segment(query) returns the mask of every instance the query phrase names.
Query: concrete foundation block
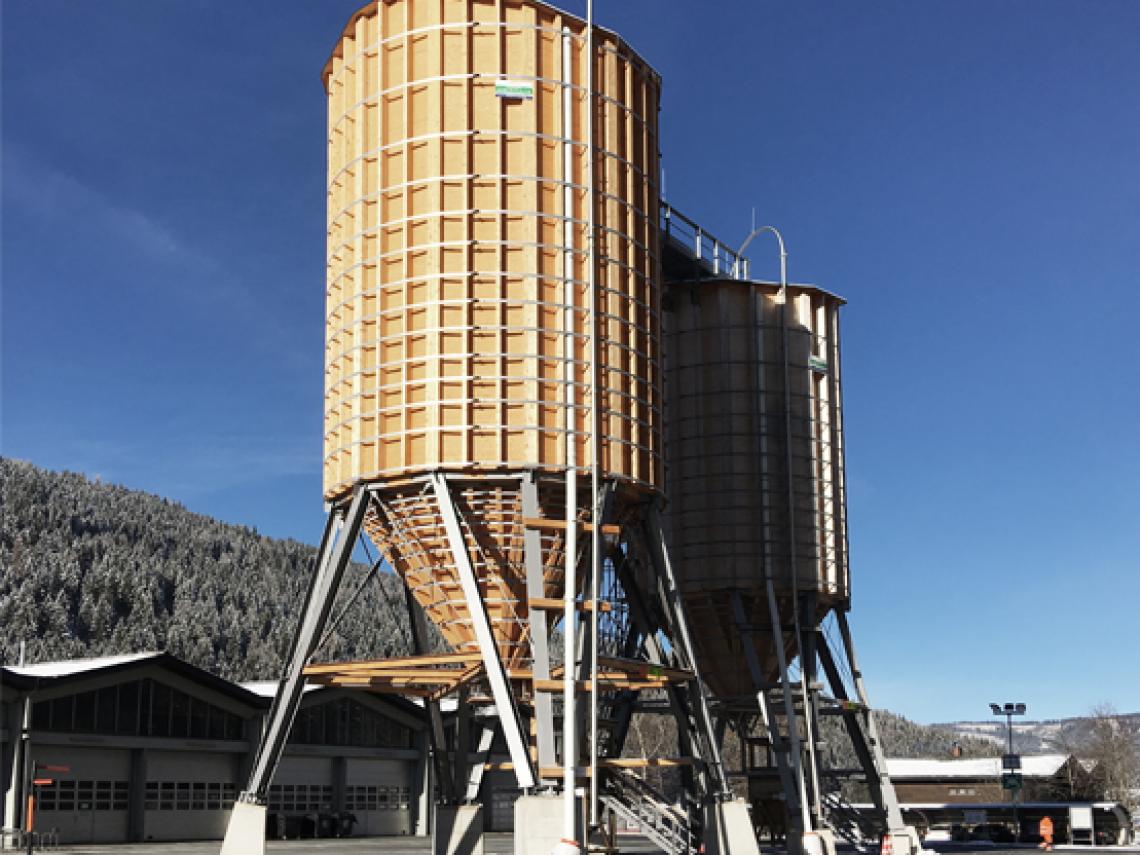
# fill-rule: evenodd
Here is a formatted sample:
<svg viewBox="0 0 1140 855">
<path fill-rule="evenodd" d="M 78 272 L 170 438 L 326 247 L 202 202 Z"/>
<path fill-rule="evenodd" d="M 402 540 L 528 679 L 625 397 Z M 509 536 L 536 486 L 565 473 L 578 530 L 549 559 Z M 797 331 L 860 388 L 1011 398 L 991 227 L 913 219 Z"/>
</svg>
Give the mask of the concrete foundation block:
<svg viewBox="0 0 1140 855">
<path fill-rule="evenodd" d="M 240 802 L 234 804 L 221 850 L 221 855 L 265 855 L 266 806 Z"/>
<path fill-rule="evenodd" d="M 434 810 L 434 819 L 432 833 L 432 855 L 484 855 L 482 804 L 468 805 L 437 805 Z"/>
<path fill-rule="evenodd" d="M 561 795 L 520 796 L 515 803 L 514 855 L 551 855 L 569 848 L 563 842 L 564 822 L 563 818 L 564 800 Z M 579 796 L 576 800 L 576 841 L 582 841 L 582 800 Z"/>
<path fill-rule="evenodd" d="M 836 846 L 834 834 L 830 830 L 822 829 L 804 834 L 800 840 L 800 854 L 805 855 L 836 855 Z M 788 852 L 793 852 L 790 844 Z"/>
<path fill-rule="evenodd" d="M 747 801 L 739 799 L 710 804 L 705 811 L 705 830 L 703 844 L 706 855 L 760 855 L 760 851 Z"/>
<path fill-rule="evenodd" d="M 923 848 L 921 839 L 916 829 L 912 825 L 901 828 L 891 829 L 889 833 L 892 855 L 929 855 L 929 851 Z"/>
</svg>

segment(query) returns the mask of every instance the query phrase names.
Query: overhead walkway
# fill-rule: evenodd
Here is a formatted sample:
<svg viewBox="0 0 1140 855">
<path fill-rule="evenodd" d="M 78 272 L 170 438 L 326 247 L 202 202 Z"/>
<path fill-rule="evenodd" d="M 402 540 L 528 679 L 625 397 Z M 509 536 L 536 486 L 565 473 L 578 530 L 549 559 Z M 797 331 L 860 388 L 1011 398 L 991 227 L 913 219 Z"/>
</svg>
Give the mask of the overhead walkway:
<svg viewBox="0 0 1140 855">
<path fill-rule="evenodd" d="M 749 262 L 718 238 L 668 204 L 663 202 L 661 208 L 662 259 L 664 276 L 667 281 L 689 281 L 714 278 L 722 279 L 727 278 L 745 280 L 749 278 Z"/>
</svg>

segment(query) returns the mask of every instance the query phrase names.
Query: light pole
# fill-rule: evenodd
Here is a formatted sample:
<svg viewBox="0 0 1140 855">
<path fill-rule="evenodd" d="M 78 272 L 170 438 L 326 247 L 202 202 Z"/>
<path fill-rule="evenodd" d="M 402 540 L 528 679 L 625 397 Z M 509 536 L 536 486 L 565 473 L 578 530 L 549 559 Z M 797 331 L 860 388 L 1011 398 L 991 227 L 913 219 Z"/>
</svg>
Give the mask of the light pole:
<svg viewBox="0 0 1140 855">
<path fill-rule="evenodd" d="M 1015 842 L 1020 841 L 1020 829 L 1018 813 L 1018 802 L 1021 785 L 1021 778 L 1019 772 L 1021 767 L 1020 756 L 1014 752 L 1013 743 L 1012 717 L 1016 715 L 1024 715 L 1026 711 L 1026 703 L 1007 703 L 1001 705 L 994 703 L 990 703 L 991 712 L 996 716 L 1003 716 L 1007 717 L 1008 753 L 1002 757 L 1002 777 L 1003 787 L 1010 789 L 1013 807 L 1015 834 Z"/>
</svg>

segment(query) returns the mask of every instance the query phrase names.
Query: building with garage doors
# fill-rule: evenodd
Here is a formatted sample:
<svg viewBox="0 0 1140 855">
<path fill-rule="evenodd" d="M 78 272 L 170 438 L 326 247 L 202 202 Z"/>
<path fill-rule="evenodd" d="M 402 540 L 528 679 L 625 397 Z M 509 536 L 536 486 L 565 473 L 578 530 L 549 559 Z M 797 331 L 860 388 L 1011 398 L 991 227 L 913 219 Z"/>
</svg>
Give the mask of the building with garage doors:
<svg viewBox="0 0 1140 855">
<path fill-rule="evenodd" d="M 35 821 L 37 830 L 57 829 L 60 843 L 210 839 L 223 837 L 233 800 L 245 783 L 262 724 L 270 706 L 274 684 L 234 684 L 162 652 L 141 654 L 0 668 L 0 787 L 3 791 L 3 828 L 20 828 L 26 803 L 24 762 L 68 768 L 67 772 L 43 772 L 53 783 L 39 787 Z M 400 698 L 344 689 L 313 688 L 305 694 L 287 750 L 269 793 L 270 836 L 312 834 L 314 824 L 344 820 L 356 835 L 427 834 L 431 793 L 421 709 Z"/>
</svg>

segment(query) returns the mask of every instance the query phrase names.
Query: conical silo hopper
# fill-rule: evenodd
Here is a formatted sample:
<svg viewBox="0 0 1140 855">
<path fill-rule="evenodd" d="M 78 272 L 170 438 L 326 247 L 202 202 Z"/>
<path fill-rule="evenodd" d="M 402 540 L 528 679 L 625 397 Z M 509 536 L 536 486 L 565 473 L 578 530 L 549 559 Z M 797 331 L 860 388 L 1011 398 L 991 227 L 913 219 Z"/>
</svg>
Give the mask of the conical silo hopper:
<svg viewBox="0 0 1140 855">
<path fill-rule="evenodd" d="M 616 485 L 614 516 L 629 517 L 659 488 L 662 464 L 658 260 L 658 75 L 616 35 L 595 29 L 597 233 L 604 236 L 594 313 L 588 288 L 587 69 L 585 21 L 531 0 L 384 1 L 363 6 L 346 27 L 323 73 L 328 99 L 328 234 L 324 492 L 329 501 L 341 500 L 362 484 L 373 491 L 364 528 L 450 643 L 459 651 L 475 649 L 471 616 L 461 588 L 434 479 L 444 475 L 503 663 L 510 668 L 528 659 L 528 601 L 522 553 L 529 519 L 565 519 L 563 483 L 568 465 L 567 431 L 575 435 L 572 465 L 585 475 L 597 452 L 602 478 Z M 545 597 L 562 597 L 562 531 L 542 528 Z M 600 411 L 598 449 L 590 439 L 594 406 Z M 585 517 L 591 498 L 583 488 L 578 513 Z M 596 358 L 596 401 L 589 364 Z"/>
<path fill-rule="evenodd" d="M 780 289 L 777 284 L 729 279 L 670 283 L 666 297 L 666 518 L 683 600 L 696 631 L 694 641 L 702 673 L 714 695 L 727 702 L 756 695 L 732 598 L 737 595 L 757 648 L 765 680 L 775 682 L 779 673 L 776 634 L 773 630 L 766 582 L 772 581 L 784 630 L 780 635 L 789 661 L 796 653 L 791 617 L 805 593 L 812 593 L 811 613 L 800 617 L 814 627 L 832 608 L 847 601 L 848 585 L 839 338 L 840 298 L 811 286 L 788 286 L 787 370 L 785 375 Z M 791 495 L 788 480 L 788 460 L 791 464 Z"/>
</svg>

